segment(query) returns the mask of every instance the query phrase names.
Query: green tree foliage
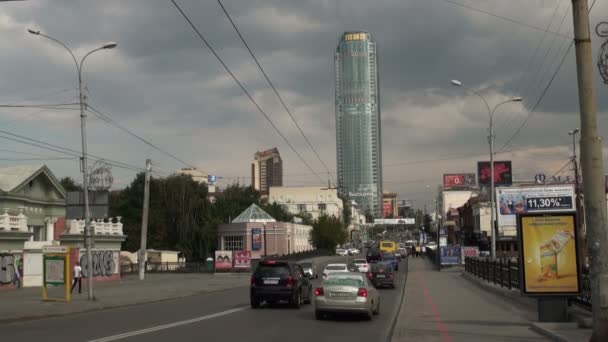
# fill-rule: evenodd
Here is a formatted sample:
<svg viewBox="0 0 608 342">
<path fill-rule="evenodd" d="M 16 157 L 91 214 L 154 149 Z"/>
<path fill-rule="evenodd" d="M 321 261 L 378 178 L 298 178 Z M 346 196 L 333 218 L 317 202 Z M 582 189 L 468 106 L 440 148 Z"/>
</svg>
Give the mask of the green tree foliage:
<svg viewBox="0 0 608 342">
<path fill-rule="evenodd" d="M 338 218 L 334 216 L 322 215 L 314 222 L 312 231 L 311 232 L 311 239 L 313 244 L 316 248 L 326 250 L 332 253 L 335 252 L 336 246 L 344 243 L 347 241 L 348 235 L 347 231 L 342 221 Z"/>
<path fill-rule="evenodd" d="M 261 204 L 260 206 L 262 210 L 263 210 L 271 216 L 276 220 L 280 222 L 292 222 L 294 215 L 288 212 L 285 207 L 275 202 L 271 204 Z"/>
<path fill-rule="evenodd" d="M 60 183 L 63 187 L 66 192 L 77 191 L 82 191 L 83 189 L 81 185 L 77 183 L 74 179 L 68 176 L 69 177 L 64 177 L 60 179 Z"/>
<path fill-rule="evenodd" d="M 311 226 L 314 224 L 314 220 L 311 213 L 309 212 L 301 212 L 295 215 L 295 217 L 302 219 L 302 224 Z"/>
</svg>

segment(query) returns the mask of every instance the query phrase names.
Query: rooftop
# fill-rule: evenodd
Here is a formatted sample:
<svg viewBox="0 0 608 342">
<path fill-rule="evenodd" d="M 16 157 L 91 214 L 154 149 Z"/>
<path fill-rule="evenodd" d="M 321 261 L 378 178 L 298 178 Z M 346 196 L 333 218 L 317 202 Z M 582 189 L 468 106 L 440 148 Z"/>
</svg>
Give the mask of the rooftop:
<svg viewBox="0 0 608 342">
<path fill-rule="evenodd" d="M 261 222 L 277 222 L 276 220 L 263 210 L 254 203 L 234 219 L 231 223 L 240 223 Z"/>
</svg>

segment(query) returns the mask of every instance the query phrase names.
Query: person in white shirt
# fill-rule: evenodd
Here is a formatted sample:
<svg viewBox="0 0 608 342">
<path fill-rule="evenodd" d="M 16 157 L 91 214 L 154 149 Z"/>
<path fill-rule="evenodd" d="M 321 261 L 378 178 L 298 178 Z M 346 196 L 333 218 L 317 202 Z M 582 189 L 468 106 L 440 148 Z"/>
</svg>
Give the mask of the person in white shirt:
<svg viewBox="0 0 608 342">
<path fill-rule="evenodd" d="M 73 272 L 74 270 L 74 279 L 73 284 L 71 288 L 71 292 L 73 292 L 74 288 L 78 282 L 79 295 L 82 291 L 81 281 L 82 273 L 82 269 L 78 262 L 77 262 L 74 267 Z"/>
</svg>

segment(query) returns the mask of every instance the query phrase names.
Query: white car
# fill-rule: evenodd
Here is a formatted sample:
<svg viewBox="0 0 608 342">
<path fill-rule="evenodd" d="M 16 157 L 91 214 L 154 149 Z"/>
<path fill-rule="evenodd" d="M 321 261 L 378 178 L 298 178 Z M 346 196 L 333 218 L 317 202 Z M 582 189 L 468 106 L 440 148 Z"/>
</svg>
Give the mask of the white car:
<svg viewBox="0 0 608 342">
<path fill-rule="evenodd" d="M 437 249 L 437 244 L 434 242 L 430 242 L 426 244 L 426 248 L 433 250 L 433 251 Z"/>
<path fill-rule="evenodd" d="M 357 267 L 359 272 L 364 273 L 370 272 L 369 271 L 369 265 L 365 259 L 357 259 L 353 260 L 353 262 Z"/>
<path fill-rule="evenodd" d="M 322 275 L 324 280 L 329 274 L 338 273 L 344 273 L 349 272 L 347 265 L 342 263 L 338 263 L 334 264 L 328 264 L 324 269 Z"/>
<path fill-rule="evenodd" d="M 347 256 L 348 254 L 348 252 L 344 249 L 336 249 L 336 255 L 343 256 Z"/>
</svg>

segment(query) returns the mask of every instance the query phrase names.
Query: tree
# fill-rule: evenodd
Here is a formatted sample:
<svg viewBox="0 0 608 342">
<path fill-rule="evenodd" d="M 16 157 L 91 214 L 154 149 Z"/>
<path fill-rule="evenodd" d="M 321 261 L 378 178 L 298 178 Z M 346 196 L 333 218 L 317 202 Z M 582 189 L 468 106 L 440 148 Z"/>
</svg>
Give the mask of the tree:
<svg viewBox="0 0 608 342">
<path fill-rule="evenodd" d="M 290 213 L 286 210 L 285 206 L 279 204 L 275 202 L 271 204 L 261 204 L 260 206 L 262 210 L 263 210 L 271 216 L 276 220 L 280 222 L 292 222 L 294 215 Z"/>
<path fill-rule="evenodd" d="M 329 251 L 330 253 L 334 253 L 337 245 L 345 243 L 348 237 L 348 233 L 340 219 L 334 216 L 322 215 L 313 223 L 313 228 L 311 232 L 311 239 L 314 246 L 318 249 Z"/>
<path fill-rule="evenodd" d="M 69 177 L 64 177 L 60 179 L 60 183 L 66 192 L 78 191 L 82 191 L 83 189 L 81 185 L 77 183 L 74 179 L 68 176 Z"/>
<path fill-rule="evenodd" d="M 302 224 L 311 226 L 314 224 L 314 220 L 311 213 L 307 212 L 301 212 L 293 216 L 302 219 Z"/>
</svg>

